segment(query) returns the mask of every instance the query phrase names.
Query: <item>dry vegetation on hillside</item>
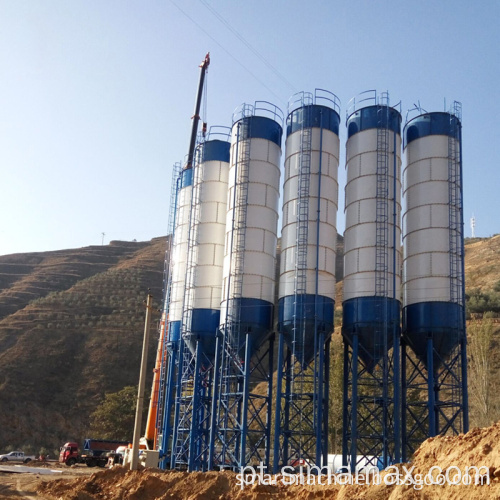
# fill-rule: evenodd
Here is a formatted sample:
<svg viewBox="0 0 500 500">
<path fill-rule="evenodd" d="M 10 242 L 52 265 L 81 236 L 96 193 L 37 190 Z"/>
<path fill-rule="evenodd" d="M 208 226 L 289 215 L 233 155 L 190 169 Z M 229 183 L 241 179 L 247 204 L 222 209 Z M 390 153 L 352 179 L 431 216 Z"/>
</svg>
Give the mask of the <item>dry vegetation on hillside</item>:
<svg viewBox="0 0 500 500">
<path fill-rule="evenodd" d="M 89 415 L 104 399 L 104 395 L 137 383 L 144 317 L 143 301 L 150 287 L 158 306 L 161 301 L 166 239 L 160 238 L 147 242 L 113 242 L 109 245 L 53 252 L 0 256 L 0 408 L 0 450 L 22 447 L 36 453 L 42 447 L 53 450 L 69 439 L 81 440 L 88 433 Z M 471 370 L 473 384 L 483 377 L 486 382 L 480 387 L 470 386 L 476 397 L 471 398 L 471 424 L 484 426 L 500 416 L 500 386 L 496 383 L 500 369 L 500 323 L 492 317 L 491 330 L 479 351 L 487 356 Z M 468 294 L 478 292 L 478 300 L 485 296 L 494 298 L 500 277 L 500 236 L 469 241 L 466 245 L 466 280 Z M 338 387 L 342 361 L 340 337 L 342 281 L 337 286 L 336 332 L 332 344 L 332 379 L 330 437 L 332 451 L 339 448 L 340 438 L 341 393 Z M 481 336 L 483 320 L 475 318 L 469 328 L 469 335 Z M 343 241 L 340 236 L 338 243 L 338 273 L 341 277 L 342 247 Z M 157 335 L 151 335 L 150 360 L 152 364 L 156 347 Z"/>
</svg>

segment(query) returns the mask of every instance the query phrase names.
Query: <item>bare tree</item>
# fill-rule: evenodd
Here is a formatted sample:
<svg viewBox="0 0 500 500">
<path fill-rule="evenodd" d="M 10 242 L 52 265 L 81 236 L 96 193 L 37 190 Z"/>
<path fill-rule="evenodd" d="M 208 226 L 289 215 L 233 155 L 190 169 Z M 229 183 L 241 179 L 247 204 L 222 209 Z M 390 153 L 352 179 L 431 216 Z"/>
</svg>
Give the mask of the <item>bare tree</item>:
<svg viewBox="0 0 500 500">
<path fill-rule="evenodd" d="M 476 426 L 483 427 L 490 425 L 495 418 L 496 409 L 492 405 L 490 396 L 491 388 L 491 348 L 493 332 L 493 324 L 491 319 L 485 319 L 472 321 L 468 328 L 468 332 L 469 340 L 468 344 L 469 362 L 469 373 L 468 375 L 471 416 L 473 421 Z"/>
</svg>

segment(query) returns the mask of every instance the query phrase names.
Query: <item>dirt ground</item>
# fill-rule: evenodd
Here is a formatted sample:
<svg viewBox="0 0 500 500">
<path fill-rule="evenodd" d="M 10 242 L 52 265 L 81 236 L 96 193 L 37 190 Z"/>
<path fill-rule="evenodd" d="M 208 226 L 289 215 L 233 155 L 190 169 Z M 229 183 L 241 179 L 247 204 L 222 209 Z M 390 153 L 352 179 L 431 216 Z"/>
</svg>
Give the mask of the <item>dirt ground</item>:
<svg viewBox="0 0 500 500">
<path fill-rule="evenodd" d="M 34 462 L 30 462 L 27 466 L 48 470 L 49 469 L 63 471 L 60 473 L 52 475 L 47 475 L 28 473 L 16 473 L 0 472 L 0 500 L 21 498 L 32 499 L 38 499 L 43 498 L 36 492 L 41 484 L 48 481 L 53 481 L 56 479 L 71 480 L 83 477 L 88 477 L 96 471 L 84 465 L 79 465 L 69 468 L 65 466 L 61 467 L 57 462 L 50 462 L 42 464 Z M 15 469 L 15 465 L 2 463 L 0 466 Z"/>
<path fill-rule="evenodd" d="M 332 475 L 333 482 L 328 485 L 327 476 L 323 476 L 323 484 L 307 484 L 307 477 L 281 475 L 256 477 L 238 475 L 232 472 L 195 472 L 161 471 L 157 469 L 145 469 L 133 472 L 121 467 L 106 470 L 90 469 L 84 466 L 62 468 L 60 474 L 46 476 L 39 474 L 0 474 L 0 498 L 24 498 L 54 500 L 218 500 L 250 500 L 291 498 L 301 500 L 322 499 L 346 500 L 350 499 L 393 500 L 399 499 L 410 500 L 457 500 L 465 498 L 472 500 L 500 499 L 500 421 L 490 427 L 473 429 L 466 434 L 452 437 L 446 436 L 427 439 L 417 451 L 411 464 L 401 464 L 378 475 L 378 484 L 366 484 L 365 476 L 350 476 L 358 484 L 338 484 L 339 475 Z M 469 467 L 481 468 L 481 473 L 464 483 L 463 479 Z M 249 484 L 241 486 L 243 479 L 248 480 Z M 291 477 L 301 484 L 291 484 Z M 377 482 L 372 478 L 371 483 Z"/>
</svg>

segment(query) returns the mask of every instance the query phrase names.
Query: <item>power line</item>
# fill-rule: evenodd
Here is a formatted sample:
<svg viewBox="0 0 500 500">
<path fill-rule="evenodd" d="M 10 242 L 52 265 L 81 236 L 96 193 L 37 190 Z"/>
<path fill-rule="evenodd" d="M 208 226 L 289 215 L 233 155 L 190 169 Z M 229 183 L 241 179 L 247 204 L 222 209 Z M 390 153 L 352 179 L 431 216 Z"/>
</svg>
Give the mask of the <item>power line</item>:
<svg viewBox="0 0 500 500">
<path fill-rule="evenodd" d="M 286 78 L 286 77 L 279 72 L 276 68 L 246 40 L 230 23 L 211 6 L 209 4 L 206 0 L 198 0 L 230 31 L 256 56 L 284 83 L 295 93 L 297 90 Z"/>
<path fill-rule="evenodd" d="M 172 0 L 169 1 L 186 17 L 192 22 L 215 43 L 232 59 L 245 70 L 257 81 L 272 94 L 278 99 L 281 104 L 284 104 L 281 97 L 278 95 L 270 88 L 260 79 L 247 67 L 239 60 L 234 56 L 220 43 L 205 29 L 186 12 L 178 5 Z"/>
</svg>

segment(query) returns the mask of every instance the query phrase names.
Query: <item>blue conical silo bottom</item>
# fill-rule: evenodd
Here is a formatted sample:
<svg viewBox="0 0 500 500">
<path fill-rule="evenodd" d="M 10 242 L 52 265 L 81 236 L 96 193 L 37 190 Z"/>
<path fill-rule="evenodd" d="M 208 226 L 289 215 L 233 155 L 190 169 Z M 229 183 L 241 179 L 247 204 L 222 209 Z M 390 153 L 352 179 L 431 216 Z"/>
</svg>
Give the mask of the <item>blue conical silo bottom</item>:
<svg viewBox="0 0 500 500">
<path fill-rule="evenodd" d="M 410 305 L 403 308 L 403 337 L 421 362 L 427 367 L 428 363 L 427 356 L 427 342 L 430 337 L 433 341 L 434 357 L 433 364 L 435 369 L 439 367 L 445 359 L 461 341 L 465 333 L 465 327 L 463 319 L 463 309 L 460 304 L 449 302 L 424 302 Z"/>
<path fill-rule="evenodd" d="M 352 346 L 354 336 L 358 335 L 359 356 L 367 369 L 371 372 L 376 364 L 393 344 L 393 335 L 400 329 L 400 315 L 401 305 L 397 299 L 374 296 L 349 299 L 343 303 L 343 317 L 342 334 L 345 340 Z"/>
<path fill-rule="evenodd" d="M 184 335 L 184 339 L 188 347 L 194 356 L 196 351 L 197 343 L 206 357 L 212 362 L 214 358 L 215 352 L 216 335 L 219 327 L 220 317 L 220 310 L 212 309 L 205 309 L 197 308 L 192 310 L 190 323 L 191 327 L 190 331 Z"/>
<path fill-rule="evenodd" d="M 284 335 L 284 339 L 290 350 L 295 353 L 297 359 L 299 359 L 304 369 L 309 364 L 317 353 L 315 352 L 323 346 L 316 345 L 314 340 L 315 332 L 321 332 L 325 333 L 325 341 L 334 329 L 334 300 L 328 297 L 311 294 L 302 294 L 297 296 L 297 304 L 295 304 L 295 295 L 291 295 L 283 297 L 279 300 L 278 321 L 278 329 Z"/>
<path fill-rule="evenodd" d="M 227 329 L 231 345 L 241 354 L 245 353 L 246 333 L 252 336 L 252 343 L 251 356 L 255 353 L 269 335 L 272 329 L 273 321 L 273 304 L 265 300 L 252 298 L 239 298 L 237 299 L 229 299 L 228 304 L 228 315 L 220 329 Z"/>
<path fill-rule="evenodd" d="M 168 323 L 167 345 L 167 349 L 171 352 L 178 349 L 179 343 L 181 337 L 181 333 L 182 321 L 172 321 Z"/>
</svg>

